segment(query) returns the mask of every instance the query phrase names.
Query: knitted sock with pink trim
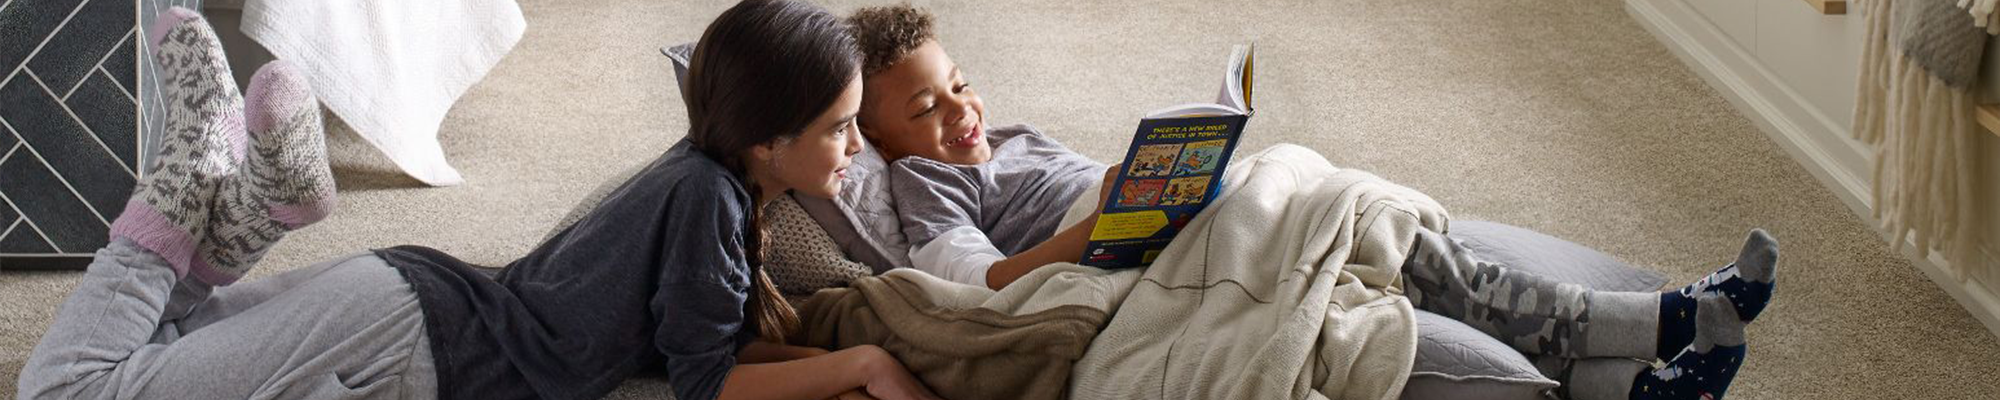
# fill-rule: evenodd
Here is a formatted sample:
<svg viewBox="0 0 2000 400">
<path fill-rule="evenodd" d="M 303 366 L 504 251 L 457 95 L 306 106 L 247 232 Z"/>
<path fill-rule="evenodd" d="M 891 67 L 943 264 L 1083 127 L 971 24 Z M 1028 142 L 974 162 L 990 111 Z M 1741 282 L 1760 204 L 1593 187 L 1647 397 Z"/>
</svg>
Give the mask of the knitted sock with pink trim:
<svg viewBox="0 0 2000 400">
<path fill-rule="evenodd" d="M 172 267 L 177 277 L 187 276 L 195 263 L 198 241 L 208 233 L 209 215 L 221 181 L 236 173 L 242 158 L 244 137 L 240 99 L 216 35 L 194 11 L 176 7 L 163 14 L 148 36 L 161 70 L 165 130 L 145 178 L 139 182 L 121 215 L 112 223 L 109 236 L 127 238 L 163 257 Z"/>
<path fill-rule="evenodd" d="M 198 278 L 213 285 L 226 285 L 234 282 L 250 270 L 263 255 L 289 232 L 321 220 L 331 212 L 335 203 L 335 187 L 324 143 L 324 132 L 318 103 L 300 72 L 284 61 L 274 61 L 260 69 L 249 84 L 247 117 L 252 145 L 243 171 L 222 181 L 210 218 L 210 227 L 197 254 Z"/>
</svg>

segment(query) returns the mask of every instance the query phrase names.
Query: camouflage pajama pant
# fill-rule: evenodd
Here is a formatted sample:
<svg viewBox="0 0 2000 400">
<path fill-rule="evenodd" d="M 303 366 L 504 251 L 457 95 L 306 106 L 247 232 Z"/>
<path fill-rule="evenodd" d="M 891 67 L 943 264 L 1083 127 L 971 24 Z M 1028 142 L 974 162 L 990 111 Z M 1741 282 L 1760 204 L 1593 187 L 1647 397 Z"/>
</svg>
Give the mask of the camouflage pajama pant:
<svg viewBox="0 0 2000 400">
<path fill-rule="evenodd" d="M 1405 294 L 1416 308 L 1454 319 L 1489 334 L 1523 353 L 1574 359 L 1596 357 L 1654 358 L 1657 336 L 1658 293 L 1643 292 L 1599 292 L 1574 284 L 1561 282 L 1481 260 L 1456 241 L 1436 232 L 1420 231 L 1413 253 L 1403 268 Z"/>
</svg>

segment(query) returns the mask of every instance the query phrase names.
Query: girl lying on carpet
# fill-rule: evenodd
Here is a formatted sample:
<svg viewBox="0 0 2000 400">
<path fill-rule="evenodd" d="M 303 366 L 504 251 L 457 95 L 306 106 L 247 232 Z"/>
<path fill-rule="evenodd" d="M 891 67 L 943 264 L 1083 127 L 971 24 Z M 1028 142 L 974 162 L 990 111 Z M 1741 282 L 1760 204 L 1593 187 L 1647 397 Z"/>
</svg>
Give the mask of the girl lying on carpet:
<svg viewBox="0 0 2000 400">
<path fill-rule="evenodd" d="M 761 271 L 759 207 L 785 191 L 824 197 L 840 189 L 842 170 L 860 145 L 852 124 L 861 97 L 858 50 L 838 18 L 816 6 L 788 0 L 750 0 L 729 9 L 710 25 L 694 58 L 689 95 L 690 133 L 591 214 L 492 278 L 439 251 L 410 246 L 364 252 L 232 287 L 285 232 L 316 222 L 332 210 L 334 193 L 316 101 L 298 75 L 281 63 L 263 69 L 251 83 L 247 104 L 234 87 L 214 31 L 193 11 L 175 7 L 151 36 L 167 81 L 168 129 L 160 157 L 111 228 L 111 235 L 33 353 L 20 378 L 20 398 L 107 398 L 202 399 L 248 398 L 598 398 L 641 370 L 663 368 L 679 399 L 827 398 L 831 397 L 934 398 L 901 364 L 879 348 L 863 346 L 831 352 L 782 344 L 798 320 Z"/>
<path fill-rule="evenodd" d="M 1052 263 L 1073 262 L 1082 254 L 1095 214 L 1063 229 L 1059 225 L 1067 209 L 1108 176 L 1107 167 L 1068 149 L 1030 126 L 987 127 L 980 97 L 934 35 L 930 13 L 905 5 L 859 9 L 847 19 L 865 54 L 863 69 L 865 88 L 858 122 L 862 133 L 885 158 L 911 266 L 944 279 L 999 290 L 1036 269 Z M 1579 399 L 1721 398 L 1744 358 L 1744 325 L 1755 319 L 1771 298 L 1778 245 L 1760 230 L 1752 232 L 1736 262 L 1680 290 L 1658 293 L 1597 292 L 1479 261 L 1437 232 L 1421 233 L 1409 262 L 1402 267 L 1402 290 L 1418 308 L 1458 319 L 1526 352 L 1561 356 L 1572 360 L 1560 374 L 1569 393 Z M 1638 360 L 1666 360 L 1668 367 L 1659 369 Z"/>
</svg>

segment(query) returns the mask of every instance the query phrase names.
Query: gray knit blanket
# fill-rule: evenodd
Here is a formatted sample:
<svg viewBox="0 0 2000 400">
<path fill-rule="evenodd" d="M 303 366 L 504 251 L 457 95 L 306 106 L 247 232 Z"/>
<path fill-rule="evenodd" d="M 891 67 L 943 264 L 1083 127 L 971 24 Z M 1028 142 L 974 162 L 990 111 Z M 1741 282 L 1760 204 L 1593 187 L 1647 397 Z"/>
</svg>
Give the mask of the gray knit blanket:
<svg viewBox="0 0 2000 400">
<path fill-rule="evenodd" d="M 1984 29 L 1977 27 L 1965 9 L 1955 6 L 1955 0 L 1902 0 L 1891 3 L 1890 42 L 1913 62 L 1954 89 L 1965 89 L 1975 82 L 1988 35 Z"/>
</svg>

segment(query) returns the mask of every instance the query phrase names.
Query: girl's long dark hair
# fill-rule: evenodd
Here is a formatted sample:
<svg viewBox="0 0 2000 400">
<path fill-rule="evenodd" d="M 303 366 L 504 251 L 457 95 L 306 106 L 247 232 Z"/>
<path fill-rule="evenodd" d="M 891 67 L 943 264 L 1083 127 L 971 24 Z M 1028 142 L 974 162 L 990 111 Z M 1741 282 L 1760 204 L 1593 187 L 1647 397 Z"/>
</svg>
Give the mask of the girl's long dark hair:
<svg viewBox="0 0 2000 400">
<path fill-rule="evenodd" d="M 741 154 L 752 146 L 795 139 L 840 96 L 859 71 L 860 52 L 841 20 L 820 6 L 791 0 L 746 0 L 727 10 L 710 25 L 698 43 L 690 62 L 686 101 L 691 127 L 687 137 L 698 150 L 718 161 L 746 182 L 752 196 L 760 194 L 759 182 L 750 181 Z M 754 317 L 762 340 L 783 343 L 788 334 L 797 330 L 800 319 L 763 270 L 764 233 L 759 210 L 753 210 L 744 243 L 752 267 L 755 293 L 745 308 Z"/>
</svg>

